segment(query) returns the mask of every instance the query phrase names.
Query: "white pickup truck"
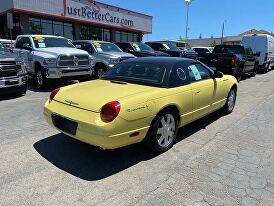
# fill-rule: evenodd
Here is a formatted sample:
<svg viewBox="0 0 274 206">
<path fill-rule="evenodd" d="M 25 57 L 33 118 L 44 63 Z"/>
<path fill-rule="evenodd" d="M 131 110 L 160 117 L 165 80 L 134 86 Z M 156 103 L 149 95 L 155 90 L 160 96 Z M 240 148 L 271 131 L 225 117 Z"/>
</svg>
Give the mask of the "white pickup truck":
<svg viewBox="0 0 274 206">
<path fill-rule="evenodd" d="M 34 78 L 35 82 L 41 87 L 46 85 L 49 80 L 68 78 L 69 79 L 79 79 L 89 77 L 92 75 L 93 65 L 93 58 L 85 51 L 80 50 L 74 47 L 72 43 L 67 39 L 63 37 L 48 35 L 21 35 L 17 37 L 15 44 L 14 52 L 19 54 L 19 55 L 24 61 L 26 65 L 29 75 Z"/>
</svg>

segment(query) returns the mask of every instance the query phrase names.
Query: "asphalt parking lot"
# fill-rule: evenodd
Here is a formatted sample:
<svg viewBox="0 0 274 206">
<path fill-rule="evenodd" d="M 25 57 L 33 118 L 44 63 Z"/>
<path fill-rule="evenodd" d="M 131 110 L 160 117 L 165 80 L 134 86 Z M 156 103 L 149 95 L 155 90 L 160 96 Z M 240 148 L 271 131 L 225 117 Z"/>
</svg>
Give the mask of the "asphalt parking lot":
<svg viewBox="0 0 274 206">
<path fill-rule="evenodd" d="M 156 156 L 148 152 L 139 144 L 112 151 L 103 151 L 72 139 L 61 134 L 47 125 L 42 116 L 43 105 L 49 95 L 49 91 L 30 90 L 24 97 L 8 97 L 0 101 L 0 191 L 0 205 L 125 205 L 191 205 L 195 206 L 218 205 L 273 205 L 274 197 L 274 70 L 269 73 L 258 75 L 254 78 L 248 78 L 239 84 L 238 99 L 234 114 L 223 116 L 217 112 L 180 130 L 177 142 L 171 150 L 161 155 Z"/>
</svg>

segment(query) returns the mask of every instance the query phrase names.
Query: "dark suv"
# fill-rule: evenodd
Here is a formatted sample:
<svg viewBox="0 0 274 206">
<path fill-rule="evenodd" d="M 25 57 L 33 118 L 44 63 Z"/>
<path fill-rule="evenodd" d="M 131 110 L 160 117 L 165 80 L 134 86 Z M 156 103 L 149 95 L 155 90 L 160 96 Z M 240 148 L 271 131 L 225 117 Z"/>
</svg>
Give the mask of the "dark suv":
<svg viewBox="0 0 274 206">
<path fill-rule="evenodd" d="M 168 54 L 173 57 L 180 57 L 193 59 L 197 59 L 198 55 L 195 51 L 191 49 L 187 49 L 183 50 L 178 47 L 175 41 L 155 41 L 153 42 L 146 42 L 146 44 L 150 46 L 153 49 L 157 51 L 160 51 Z"/>
<path fill-rule="evenodd" d="M 146 44 L 138 42 L 132 42 L 128 43 L 124 42 L 119 42 L 115 43 L 121 50 L 125 52 L 130 53 L 137 57 L 149 57 L 153 56 L 160 57 L 165 57 L 170 56 L 169 54 L 162 52 L 153 50 L 151 47 Z"/>
</svg>

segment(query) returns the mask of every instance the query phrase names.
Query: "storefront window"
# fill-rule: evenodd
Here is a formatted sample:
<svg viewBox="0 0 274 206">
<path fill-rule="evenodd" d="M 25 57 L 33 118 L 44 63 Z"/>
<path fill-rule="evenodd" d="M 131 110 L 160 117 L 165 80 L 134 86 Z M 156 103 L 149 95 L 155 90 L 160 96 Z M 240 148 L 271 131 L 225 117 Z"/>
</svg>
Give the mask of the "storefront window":
<svg viewBox="0 0 274 206">
<path fill-rule="evenodd" d="M 84 40 L 97 40 L 106 41 L 110 41 L 110 29 L 103 28 L 97 27 L 86 25 L 80 25 L 80 29 L 81 39 Z"/>
<path fill-rule="evenodd" d="M 63 23 L 61 22 L 53 21 L 53 27 L 54 35 L 57 35 L 64 36 Z"/>
<path fill-rule="evenodd" d="M 51 35 L 53 34 L 53 26 L 52 21 L 48 20 L 46 20 L 42 19 L 41 22 L 42 34 L 46 34 Z"/>
<path fill-rule="evenodd" d="M 58 35 L 63 36 L 70 39 L 73 39 L 73 26 L 71 25 L 73 24 L 56 21 L 49 20 L 45 19 L 35 18 L 29 18 L 30 32 L 32 34 L 37 34 L 54 35 Z"/>
<path fill-rule="evenodd" d="M 36 18 L 29 18 L 29 24 L 30 28 L 29 30 L 31 34 L 41 34 L 42 32 L 41 26 L 41 22 L 40 19 Z"/>
<path fill-rule="evenodd" d="M 133 33 L 121 31 L 116 31 L 115 34 L 115 41 L 118 42 L 138 42 L 138 35 L 137 33 Z"/>
</svg>

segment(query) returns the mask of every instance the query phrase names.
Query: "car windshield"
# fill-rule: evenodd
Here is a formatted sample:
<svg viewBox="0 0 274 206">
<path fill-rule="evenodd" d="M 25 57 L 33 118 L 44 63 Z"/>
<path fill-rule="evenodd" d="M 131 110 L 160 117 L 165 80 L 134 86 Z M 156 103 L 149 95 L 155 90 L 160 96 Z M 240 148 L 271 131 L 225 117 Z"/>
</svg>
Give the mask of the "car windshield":
<svg viewBox="0 0 274 206">
<path fill-rule="evenodd" d="M 128 83 L 132 83 L 136 84 L 152 86 L 161 87 L 165 78 L 166 70 L 163 66 L 153 64 L 149 63 L 143 63 L 135 62 L 137 63 L 132 62 L 128 63 L 124 62 L 116 65 L 105 73 L 105 74 L 101 79 L 105 80 L 120 81 Z"/>
<path fill-rule="evenodd" d="M 165 48 L 167 50 L 177 51 L 181 51 L 180 48 L 179 48 L 174 44 L 176 43 L 167 42 L 163 42 L 162 44 Z"/>
<path fill-rule="evenodd" d="M 36 36 L 32 38 L 34 39 L 33 40 L 36 48 L 41 48 L 58 47 L 62 47 L 75 48 L 71 42 L 68 39 L 64 38 L 54 37 L 50 37 Z"/>
<path fill-rule="evenodd" d="M 191 49 L 191 48 L 188 43 L 182 42 L 178 42 L 176 43 L 177 45 L 176 46 L 180 48 L 182 48 Z"/>
<path fill-rule="evenodd" d="M 112 43 L 98 42 L 93 42 L 93 44 L 97 52 L 122 52 L 119 47 Z"/>
<path fill-rule="evenodd" d="M 133 47 L 135 51 L 139 52 L 144 51 L 154 52 L 154 50 L 149 46 L 143 43 L 132 43 L 132 47 Z"/>
<path fill-rule="evenodd" d="M 8 52 L 8 50 L 1 42 L 0 45 L 0 52 Z"/>
</svg>

